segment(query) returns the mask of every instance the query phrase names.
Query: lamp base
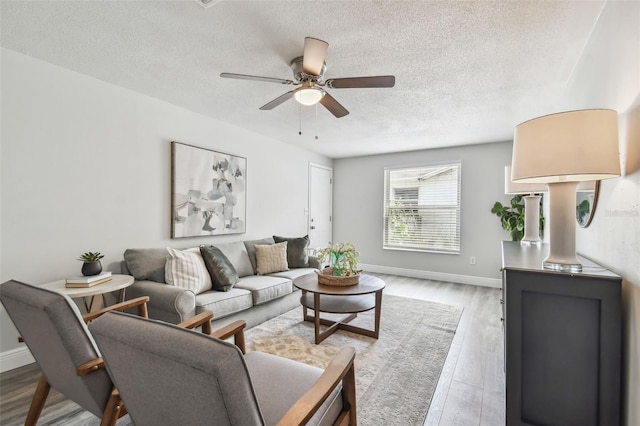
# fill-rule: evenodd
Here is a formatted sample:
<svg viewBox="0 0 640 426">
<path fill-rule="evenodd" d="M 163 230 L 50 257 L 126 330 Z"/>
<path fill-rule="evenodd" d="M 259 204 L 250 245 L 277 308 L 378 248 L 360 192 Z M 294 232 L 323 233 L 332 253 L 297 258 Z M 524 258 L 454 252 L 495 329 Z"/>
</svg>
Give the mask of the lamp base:
<svg viewBox="0 0 640 426">
<path fill-rule="evenodd" d="M 540 215 L 540 204 L 541 196 L 532 194 L 524 197 L 524 202 L 525 206 L 524 211 L 525 218 L 524 235 L 521 241 L 522 245 L 538 245 L 542 244 L 540 237 L 539 225 Z"/>
<path fill-rule="evenodd" d="M 543 263 L 543 268 L 561 272 L 582 272 L 582 265 L 578 263 L 577 264 L 557 263 L 550 261 L 545 260 Z"/>
<path fill-rule="evenodd" d="M 575 245 L 576 235 L 575 205 L 577 182 L 554 182 L 548 183 L 550 208 L 549 217 L 549 233 L 550 237 L 549 248 L 549 253 L 543 264 L 543 268 L 564 272 L 582 272 L 582 266 L 577 259 Z"/>
</svg>

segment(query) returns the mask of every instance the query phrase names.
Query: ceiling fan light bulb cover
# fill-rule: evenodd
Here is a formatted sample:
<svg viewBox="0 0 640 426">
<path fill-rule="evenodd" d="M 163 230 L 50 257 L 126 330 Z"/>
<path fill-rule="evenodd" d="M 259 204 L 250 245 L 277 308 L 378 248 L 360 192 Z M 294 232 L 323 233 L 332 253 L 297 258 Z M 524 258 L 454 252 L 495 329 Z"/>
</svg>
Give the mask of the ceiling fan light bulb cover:
<svg viewBox="0 0 640 426">
<path fill-rule="evenodd" d="M 308 106 L 314 105 L 319 102 L 322 98 L 324 96 L 325 92 L 320 89 L 316 88 L 301 88 L 295 92 L 294 95 L 295 98 L 300 104 Z"/>
</svg>

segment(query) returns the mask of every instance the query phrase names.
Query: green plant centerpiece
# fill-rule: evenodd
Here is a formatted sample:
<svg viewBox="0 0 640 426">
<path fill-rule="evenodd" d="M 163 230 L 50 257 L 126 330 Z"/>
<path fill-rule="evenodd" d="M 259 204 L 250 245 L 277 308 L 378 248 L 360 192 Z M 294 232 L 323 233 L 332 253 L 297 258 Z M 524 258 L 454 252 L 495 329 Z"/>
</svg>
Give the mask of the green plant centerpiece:
<svg viewBox="0 0 640 426">
<path fill-rule="evenodd" d="M 77 259 L 83 262 L 83 265 L 81 270 L 83 275 L 86 276 L 96 275 L 102 272 L 102 266 L 100 260 L 105 257 L 99 252 L 85 252 Z"/>
<path fill-rule="evenodd" d="M 503 206 L 500 202 L 496 202 L 491 209 L 491 213 L 496 214 L 500 219 L 502 228 L 509 231 L 512 241 L 520 241 L 524 236 L 525 221 L 524 204 L 523 195 L 515 195 L 511 200 L 509 206 Z M 544 226 L 544 218 L 542 212 L 542 206 L 540 206 L 540 212 L 539 231 L 542 231 Z"/>
<path fill-rule="evenodd" d="M 329 243 L 329 246 L 318 251 L 317 255 L 320 262 L 328 261 L 330 266 L 320 273 L 318 279 L 321 284 L 338 285 L 356 285 L 359 281 L 359 272 L 357 268 L 359 253 L 351 243 L 346 242 L 335 244 Z"/>
</svg>

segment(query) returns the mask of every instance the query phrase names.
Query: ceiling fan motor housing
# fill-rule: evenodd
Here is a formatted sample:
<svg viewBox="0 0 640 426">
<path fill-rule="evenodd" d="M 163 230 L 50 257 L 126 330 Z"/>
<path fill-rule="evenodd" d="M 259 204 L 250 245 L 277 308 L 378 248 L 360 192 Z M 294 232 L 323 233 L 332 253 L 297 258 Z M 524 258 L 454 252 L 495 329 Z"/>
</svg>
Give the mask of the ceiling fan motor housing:
<svg viewBox="0 0 640 426">
<path fill-rule="evenodd" d="M 317 83 L 321 83 L 324 78 L 324 74 L 326 70 L 326 62 L 323 62 L 322 68 L 320 74 L 317 76 L 308 74 L 304 72 L 303 67 L 303 55 L 295 58 L 291 61 L 290 66 L 293 72 L 295 81 L 298 83 L 300 83 L 308 81 L 312 81 Z"/>
</svg>

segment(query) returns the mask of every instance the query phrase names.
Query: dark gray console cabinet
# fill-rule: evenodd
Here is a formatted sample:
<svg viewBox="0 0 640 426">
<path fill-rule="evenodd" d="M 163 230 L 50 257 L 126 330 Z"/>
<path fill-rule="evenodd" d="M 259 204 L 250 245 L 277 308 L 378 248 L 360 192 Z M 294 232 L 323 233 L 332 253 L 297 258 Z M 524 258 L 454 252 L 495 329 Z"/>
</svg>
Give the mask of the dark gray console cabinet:
<svg viewBox="0 0 640 426">
<path fill-rule="evenodd" d="M 506 425 L 587 426 L 620 425 L 621 363 L 621 277 L 581 257 L 583 273 L 562 273 L 543 269 L 542 264 L 549 246 L 522 246 L 516 242 L 502 242 L 503 266 L 503 310 L 505 341 L 506 405 Z"/>
</svg>

